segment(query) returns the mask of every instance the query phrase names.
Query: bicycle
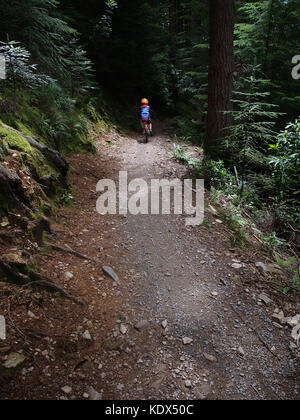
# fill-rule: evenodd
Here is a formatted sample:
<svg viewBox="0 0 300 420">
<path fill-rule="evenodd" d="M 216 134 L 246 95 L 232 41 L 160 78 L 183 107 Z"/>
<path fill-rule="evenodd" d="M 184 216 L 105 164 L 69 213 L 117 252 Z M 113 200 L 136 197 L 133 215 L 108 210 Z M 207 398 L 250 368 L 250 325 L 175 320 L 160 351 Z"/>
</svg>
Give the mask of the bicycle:
<svg viewBox="0 0 300 420">
<path fill-rule="evenodd" d="M 145 135 L 145 143 L 148 143 L 149 136 L 151 136 L 150 125 L 151 124 L 149 120 L 144 120 L 146 121 L 142 121 L 143 125 L 143 135 Z"/>
</svg>

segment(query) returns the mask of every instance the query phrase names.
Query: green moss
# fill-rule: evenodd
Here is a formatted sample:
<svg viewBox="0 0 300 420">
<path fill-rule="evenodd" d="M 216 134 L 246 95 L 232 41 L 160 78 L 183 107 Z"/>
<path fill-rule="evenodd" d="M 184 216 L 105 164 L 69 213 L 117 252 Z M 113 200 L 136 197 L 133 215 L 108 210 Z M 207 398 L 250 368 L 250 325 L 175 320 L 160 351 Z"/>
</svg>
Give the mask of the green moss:
<svg viewBox="0 0 300 420">
<path fill-rule="evenodd" d="M 3 161 L 8 151 L 7 150 L 3 142 L 0 142 L 0 162 Z"/>
<path fill-rule="evenodd" d="M 6 147 L 11 149 L 30 154 L 34 154 L 34 151 L 30 145 L 22 135 L 16 132 L 9 130 L 2 126 L 0 126 L 0 137 Z"/>
<path fill-rule="evenodd" d="M 33 138 L 36 137 L 36 133 L 34 131 L 30 126 L 30 128 L 26 125 L 25 125 L 20 121 L 16 121 L 15 124 L 18 130 L 25 134 L 25 135 Z"/>
<path fill-rule="evenodd" d="M 45 202 L 42 201 L 38 207 L 42 214 L 48 217 L 49 217 L 54 215 L 54 211 L 52 207 L 49 203 Z"/>
</svg>

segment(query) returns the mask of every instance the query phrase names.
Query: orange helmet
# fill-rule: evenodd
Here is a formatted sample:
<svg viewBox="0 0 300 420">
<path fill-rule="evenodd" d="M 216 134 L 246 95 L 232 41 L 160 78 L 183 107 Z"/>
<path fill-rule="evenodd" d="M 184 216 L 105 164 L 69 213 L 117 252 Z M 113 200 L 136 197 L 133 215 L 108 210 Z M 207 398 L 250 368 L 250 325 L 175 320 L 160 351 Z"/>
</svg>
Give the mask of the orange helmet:
<svg viewBox="0 0 300 420">
<path fill-rule="evenodd" d="M 147 104 L 148 105 L 149 103 L 148 99 L 145 98 L 141 100 L 142 105 L 143 104 Z"/>
</svg>

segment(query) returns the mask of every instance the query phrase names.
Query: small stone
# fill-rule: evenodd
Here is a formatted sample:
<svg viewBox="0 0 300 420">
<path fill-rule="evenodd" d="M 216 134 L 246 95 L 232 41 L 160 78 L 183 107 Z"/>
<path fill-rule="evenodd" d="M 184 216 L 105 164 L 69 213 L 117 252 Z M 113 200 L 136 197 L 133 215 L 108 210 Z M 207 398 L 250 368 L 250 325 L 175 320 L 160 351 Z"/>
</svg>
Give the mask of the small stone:
<svg viewBox="0 0 300 420">
<path fill-rule="evenodd" d="M 107 266 L 103 266 L 103 268 L 102 268 L 104 272 L 112 278 L 117 285 L 119 285 L 121 284 L 120 280 L 118 276 L 112 268 L 113 267 Z"/>
<path fill-rule="evenodd" d="M 25 361 L 25 357 L 24 355 L 19 353 L 13 352 L 8 355 L 8 357 L 3 365 L 4 367 L 8 369 L 17 367 Z"/>
<path fill-rule="evenodd" d="M 136 330 L 140 331 L 145 328 L 149 326 L 149 322 L 146 320 L 142 320 L 138 322 L 134 327 Z"/>
<path fill-rule="evenodd" d="M 218 296 L 218 292 L 215 291 L 210 294 L 214 297 L 217 297 Z"/>
<path fill-rule="evenodd" d="M 98 401 L 102 399 L 102 395 L 96 391 L 93 387 L 90 387 L 88 391 L 89 397 L 90 400 L 94 401 Z"/>
<path fill-rule="evenodd" d="M 217 362 L 217 358 L 215 356 L 205 353 L 204 354 L 205 359 L 211 362 Z"/>
<path fill-rule="evenodd" d="M 124 324 L 121 324 L 120 327 L 120 331 L 124 336 L 126 334 L 128 329 L 127 328 Z"/>
<path fill-rule="evenodd" d="M 286 318 L 286 322 L 289 326 L 293 328 L 299 324 L 300 324 L 300 314 L 296 315 L 294 317 L 290 317 Z"/>
<path fill-rule="evenodd" d="M 237 263 L 235 263 L 231 265 L 232 268 L 237 269 L 241 269 L 243 266 L 244 265 Z"/>
<path fill-rule="evenodd" d="M 65 275 L 64 275 L 67 280 L 70 280 L 74 278 L 74 277 L 73 273 L 69 272 L 66 272 Z"/>
<path fill-rule="evenodd" d="M 272 316 L 273 319 L 277 319 L 281 324 L 284 324 L 286 321 L 285 316 L 283 311 L 278 311 L 280 312 L 275 312 Z"/>
<path fill-rule="evenodd" d="M 122 384 L 118 384 L 117 387 L 118 390 L 121 391 L 124 389 L 124 385 Z"/>
<path fill-rule="evenodd" d="M 186 380 L 185 383 L 185 387 L 187 388 L 191 388 L 192 386 L 192 384 L 190 380 Z"/>
<path fill-rule="evenodd" d="M 271 304 L 273 301 L 273 300 L 269 298 L 266 294 L 263 293 L 259 295 L 258 298 L 264 302 L 267 306 Z"/>
<path fill-rule="evenodd" d="M 9 226 L 9 222 L 7 218 L 3 219 L 3 222 L 1 222 L 1 226 L 4 227 L 5 227 Z"/>
<path fill-rule="evenodd" d="M 188 337 L 184 337 L 182 340 L 184 345 L 188 345 L 192 343 L 193 341 L 194 340 Z"/>
<path fill-rule="evenodd" d="M 161 323 L 162 328 L 165 329 L 167 328 L 168 322 L 169 321 L 165 320 Z"/>
<path fill-rule="evenodd" d="M 89 341 L 93 340 L 92 339 L 92 337 L 89 331 L 87 329 L 82 335 L 83 338 Z"/>
<path fill-rule="evenodd" d="M 30 318 L 35 318 L 35 314 L 30 311 L 27 312 L 27 313 Z"/>
<path fill-rule="evenodd" d="M 245 355 L 244 349 L 240 346 L 238 349 L 238 352 L 243 358 Z"/>
<path fill-rule="evenodd" d="M 65 386 L 60 389 L 66 394 L 71 394 L 72 390 L 73 389 L 69 386 Z"/>
</svg>

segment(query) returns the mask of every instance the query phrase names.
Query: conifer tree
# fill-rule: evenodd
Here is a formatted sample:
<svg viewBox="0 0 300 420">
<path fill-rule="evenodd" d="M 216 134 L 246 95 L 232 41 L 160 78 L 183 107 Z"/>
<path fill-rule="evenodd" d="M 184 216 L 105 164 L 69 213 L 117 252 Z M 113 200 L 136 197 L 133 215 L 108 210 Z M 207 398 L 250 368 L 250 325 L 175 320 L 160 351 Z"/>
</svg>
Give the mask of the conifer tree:
<svg viewBox="0 0 300 420">
<path fill-rule="evenodd" d="M 49 76 L 37 73 L 37 64 L 30 64 L 30 54 L 27 50 L 20 46 L 20 43 L 15 41 L 9 41 L 6 43 L 0 41 L 0 53 L 5 59 L 7 71 L 7 79 L 4 83 L 7 81 L 11 83 L 13 88 L 13 102 L 14 112 L 16 112 L 17 100 L 17 91 L 19 87 L 34 88 L 54 81 Z"/>
</svg>

